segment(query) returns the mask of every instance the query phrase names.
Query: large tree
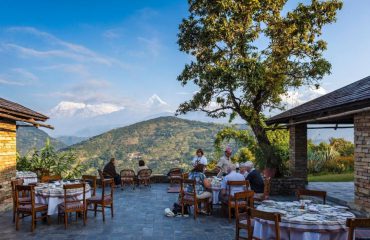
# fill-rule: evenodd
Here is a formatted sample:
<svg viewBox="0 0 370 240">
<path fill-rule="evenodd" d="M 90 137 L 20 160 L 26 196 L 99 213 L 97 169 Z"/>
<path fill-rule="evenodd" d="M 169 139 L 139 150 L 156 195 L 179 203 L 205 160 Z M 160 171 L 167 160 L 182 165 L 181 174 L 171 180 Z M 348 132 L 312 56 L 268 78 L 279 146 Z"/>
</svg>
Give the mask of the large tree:
<svg viewBox="0 0 370 240">
<path fill-rule="evenodd" d="M 320 38 L 323 26 L 336 21 L 336 13 L 342 6 L 342 2 L 338 0 L 329 0 L 325 1 L 313 0 L 308 4 L 299 3 L 297 7 L 291 10 L 287 4 L 287 0 L 188 0 L 190 15 L 179 25 L 178 43 L 181 51 L 193 55 L 193 60 L 187 65 L 177 79 L 184 85 L 192 82 L 199 86 L 199 90 L 192 99 L 181 104 L 177 110 L 177 114 L 184 114 L 190 111 L 204 111 L 211 117 L 217 118 L 230 116 L 230 121 L 238 115 L 249 124 L 253 131 L 266 160 L 266 166 L 275 167 L 279 161 L 278 157 L 271 148 L 271 144 L 266 133 L 263 117 L 263 111 L 267 108 L 282 108 L 281 98 L 290 88 L 297 88 L 305 84 L 317 86 L 324 75 L 330 73 L 331 64 L 322 56 L 328 44 Z"/>
</svg>

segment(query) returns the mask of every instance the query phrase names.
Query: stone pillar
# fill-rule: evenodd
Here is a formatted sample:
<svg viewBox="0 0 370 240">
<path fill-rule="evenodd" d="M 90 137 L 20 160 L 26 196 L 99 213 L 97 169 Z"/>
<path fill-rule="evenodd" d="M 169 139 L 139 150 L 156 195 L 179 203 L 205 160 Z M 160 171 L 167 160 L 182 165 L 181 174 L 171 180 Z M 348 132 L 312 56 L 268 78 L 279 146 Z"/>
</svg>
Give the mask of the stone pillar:
<svg viewBox="0 0 370 240">
<path fill-rule="evenodd" d="M 365 112 L 354 115 L 354 142 L 355 146 L 354 159 L 354 173 L 355 195 L 355 204 L 365 210 L 370 212 L 370 112 Z"/>
<path fill-rule="evenodd" d="M 290 144 L 289 154 L 290 160 L 290 166 L 292 177 L 305 179 L 303 181 L 307 181 L 307 124 L 301 124 L 299 125 L 294 125 L 289 127 L 290 133 L 290 140 L 289 138 Z"/>
<path fill-rule="evenodd" d="M 12 203 L 11 183 L 10 182 L 11 178 L 15 177 L 16 165 L 16 121 L 10 121 L 0 118 L 0 212 L 10 207 Z"/>
</svg>

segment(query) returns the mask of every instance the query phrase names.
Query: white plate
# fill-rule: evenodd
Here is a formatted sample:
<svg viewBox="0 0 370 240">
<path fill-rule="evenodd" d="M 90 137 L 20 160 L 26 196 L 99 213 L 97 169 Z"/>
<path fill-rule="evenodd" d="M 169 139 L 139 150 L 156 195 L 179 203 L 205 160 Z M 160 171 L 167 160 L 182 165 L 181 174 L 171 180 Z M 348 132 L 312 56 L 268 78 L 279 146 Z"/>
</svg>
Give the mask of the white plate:
<svg viewBox="0 0 370 240">
<path fill-rule="evenodd" d="M 349 208 L 345 206 L 335 206 L 336 209 L 342 210 L 346 210 Z"/>
<path fill-rule="evenodd" d="M 342 213 L 337 214 L 344 217 L 354 217 L 354 215 L 350 213 L 346 212 Z"/>
</svg>

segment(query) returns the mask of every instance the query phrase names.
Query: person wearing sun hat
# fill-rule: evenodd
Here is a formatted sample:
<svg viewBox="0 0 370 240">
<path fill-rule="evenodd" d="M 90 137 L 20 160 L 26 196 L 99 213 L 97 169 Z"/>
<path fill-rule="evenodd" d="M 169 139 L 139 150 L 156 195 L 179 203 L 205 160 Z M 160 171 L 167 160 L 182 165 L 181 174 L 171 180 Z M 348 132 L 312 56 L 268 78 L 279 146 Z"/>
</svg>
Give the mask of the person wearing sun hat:
<svg viewBox="0 0 370 240">
<path fill-rule="evenodd" d="M 234 164 L 231 162 L 232 148 L 229 146 L 225 149 L 224 156 L 221 157 L 217 164 L 217 166 L 220 170 L 220 172 L 218 176 L 224 175 L 228 174 L 228 167 L 229 167 Z"/>
</svg>

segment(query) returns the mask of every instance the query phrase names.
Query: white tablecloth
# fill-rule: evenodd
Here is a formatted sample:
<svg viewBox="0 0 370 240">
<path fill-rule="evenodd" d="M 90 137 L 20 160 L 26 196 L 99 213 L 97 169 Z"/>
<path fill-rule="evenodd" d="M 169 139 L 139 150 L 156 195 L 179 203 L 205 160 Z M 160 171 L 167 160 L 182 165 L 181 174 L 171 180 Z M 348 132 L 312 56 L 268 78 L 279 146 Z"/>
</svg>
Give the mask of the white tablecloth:
<svg viewBox="0 0 370 240">
<path fill-rule="evenodd" d="M 334 239 L 339 240 L 347 240 L 348 230 L 345 224 L 347 218 L 354 218 L 355 216 L 351 213 L 342 209 L 337 209 L 336 206 L 330 206 L 311 204 L 307 205 L 305 210 L 299 210 L 299 203 L 290 203 L 278 202 L 278 206 L 262 204 L 257 209 L 270 212 L 277 212 L 282 214 L 282 222 L 280 223 L 281 239 L 318 240 L 330 240 Z M 255 219 L 253 236 L 263 239 L 274 239 L 275 233 L 274 228 L 274 224 L 271 222 L 259 219 Z M 317 218 L 317 220 L 306 220 L 311 218 Z M 318 211 L 312 212 L 313 209 Z"/>
<path fill-rule="evenodd" d="M 24 185 L 28 185 L 29 183 L 33 183 L 38 182 L 37 176 L 36 173 L 28 171 L 17 171 L 16 174 L 16 178 L 23 179 L 24 181 Z"/>
<path fill-rule="evenodd" d="M 45 184 L 44 187 L 35 187 L 35 202 L 38 203 L 44 204 L 48 204 L 48 215 L 54 215 L 58 213 L 58 205 L 64 201 L 64 191 L 62 186 L 57 186 L 53 189 L 53 184 Z M 75 199 L 81 200 L 83 199 L 82 188 L 78 190 L 70 193 L 66 193 L 71 197 Z M 86 184 L 85 191 L 85 198 L 89 198 L 91 197 L 91 193 L 89 184 Z"/>
</svg>

